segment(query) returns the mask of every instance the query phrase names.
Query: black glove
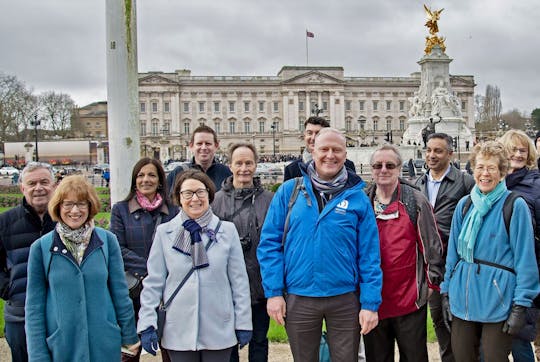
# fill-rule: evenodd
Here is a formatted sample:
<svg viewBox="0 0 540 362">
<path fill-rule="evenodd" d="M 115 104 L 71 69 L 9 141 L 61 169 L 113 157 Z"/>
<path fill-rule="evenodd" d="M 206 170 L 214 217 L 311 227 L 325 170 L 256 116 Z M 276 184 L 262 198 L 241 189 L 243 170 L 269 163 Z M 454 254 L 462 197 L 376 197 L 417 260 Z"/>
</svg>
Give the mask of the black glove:
<svg viewBox="0 0 540 362">
<path fill-rule="evenodd" d="M 526 322 L 526 312 L 527 308 L 526 307 L 514 304 L 512 308 L 508 317 L 503 326 L 502 331 L 511 335 L 516 336 L 524 326 Z"/>
<path fill-rule="evenodd" d="M 442 295 L 441 293 L 441 301 L 442 315 L 444 323 L 448 331 L 451 332 L 451 326 L 452 318 L 453 318 L 451 313 L 450 308 L 449 298 L 447 293 L 443 293 Z"/>
</svg>

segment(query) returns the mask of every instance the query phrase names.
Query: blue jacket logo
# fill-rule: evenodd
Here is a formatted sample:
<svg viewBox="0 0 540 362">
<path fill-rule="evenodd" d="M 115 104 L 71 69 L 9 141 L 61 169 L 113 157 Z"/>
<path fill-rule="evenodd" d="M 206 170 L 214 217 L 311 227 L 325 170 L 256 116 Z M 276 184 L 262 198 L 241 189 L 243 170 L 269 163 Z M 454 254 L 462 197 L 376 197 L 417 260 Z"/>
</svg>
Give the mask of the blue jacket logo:
<svg viewBox="0 0 540 362">
<path fill-rule="evenodd" d="M 335 212 L 342 214 L 345 214 L 348 207 L 349 202 L 346 200 L 342 200 L 336 207 Z"/>
</svg>

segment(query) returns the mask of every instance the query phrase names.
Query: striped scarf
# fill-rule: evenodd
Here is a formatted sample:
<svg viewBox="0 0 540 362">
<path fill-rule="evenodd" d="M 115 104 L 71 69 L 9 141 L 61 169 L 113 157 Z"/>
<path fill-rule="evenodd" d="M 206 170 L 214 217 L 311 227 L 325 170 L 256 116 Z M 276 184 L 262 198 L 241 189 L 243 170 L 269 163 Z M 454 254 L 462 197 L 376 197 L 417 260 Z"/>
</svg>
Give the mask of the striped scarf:
<svg viewBox="0 0 540 362">
<path fill-rule="evenodd" d="M 178 235 L 173 246 L 173 248 L 186 255 L 192 256 L 193 268 L 197 269 L 209 266 L 209 263 L 205 247 L 202 242 L 201 233 L 206 233 L 213 242 L 216 242 L 215 234 L 214 230 L 208 228 L 208 225 L 212 219 L 213 214 L 210 208 L 198 219 L 191 219 L 181 208 L 179 212 L 180 219 L 182 222 L 183 228 Z"/>
<path fill-rule="evenodd" d="M 313 183 L 314 187 L 319 193 L 321 197 L 323 203 L 323 207 L 334 195 L 342 191 L 345 187 L 346 183 L 348 179 L 348 174 L 344 165 L 341 170 L 332 180 L 328 181 L 322 180 L 317 173 L 315 169 L 315 164 L 313 161 L 308 164 L 307 171 L 311 181 Z"/>
</svg>

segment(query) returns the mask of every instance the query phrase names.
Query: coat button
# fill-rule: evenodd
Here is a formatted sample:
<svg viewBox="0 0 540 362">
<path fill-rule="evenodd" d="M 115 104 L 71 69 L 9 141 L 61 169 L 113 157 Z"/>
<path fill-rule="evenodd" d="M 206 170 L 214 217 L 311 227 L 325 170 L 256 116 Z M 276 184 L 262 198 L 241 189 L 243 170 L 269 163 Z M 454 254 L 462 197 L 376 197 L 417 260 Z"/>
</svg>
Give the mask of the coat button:
<svg viewBox="0 0 540 362">
<path fill-rule="evenodd" d="M 64 248 L 62 251 L 63 254 L 66 254 L 67 252 L 66 248 L 65 250 Z"/>
<path fill-rule="evenodd" d="M 53 249 L 53 251 L 57 252 L 58 251 L 58 247 L 56 245 Z"/>
</svg>

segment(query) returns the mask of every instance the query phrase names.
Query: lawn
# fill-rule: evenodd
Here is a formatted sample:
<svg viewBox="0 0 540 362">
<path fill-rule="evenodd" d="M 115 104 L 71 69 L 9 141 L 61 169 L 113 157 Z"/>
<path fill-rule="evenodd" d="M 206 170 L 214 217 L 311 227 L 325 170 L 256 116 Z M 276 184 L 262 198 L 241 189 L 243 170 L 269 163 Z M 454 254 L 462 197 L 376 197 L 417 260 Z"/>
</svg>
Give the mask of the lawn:
<svg viewBox="0 0 540 362">
<path fill-rule="evenodd" d="M 277 342 L 287 342 L 288 340 L 284 327 L 279 325 L 272 319 L 270 322 L 270 327 L 267 335 L 270 341 Z M 427 330 L 427 342 L 435 342 L 436 338 L 433 326 L 428 307 Z"/>
</svg>

